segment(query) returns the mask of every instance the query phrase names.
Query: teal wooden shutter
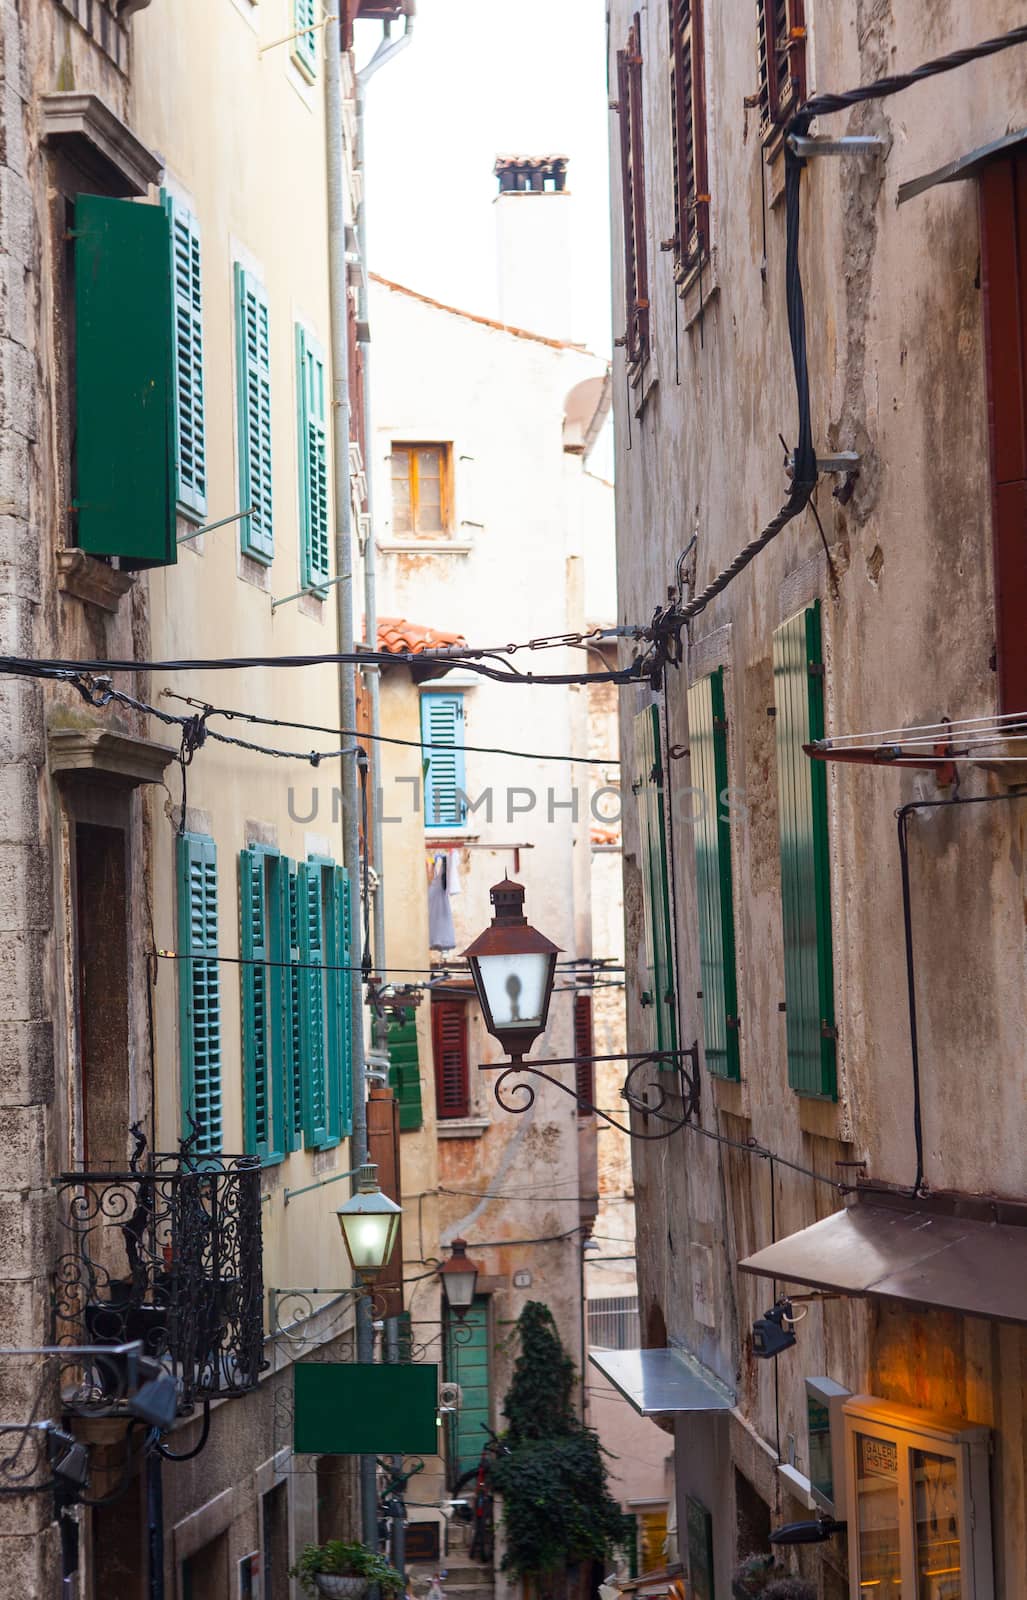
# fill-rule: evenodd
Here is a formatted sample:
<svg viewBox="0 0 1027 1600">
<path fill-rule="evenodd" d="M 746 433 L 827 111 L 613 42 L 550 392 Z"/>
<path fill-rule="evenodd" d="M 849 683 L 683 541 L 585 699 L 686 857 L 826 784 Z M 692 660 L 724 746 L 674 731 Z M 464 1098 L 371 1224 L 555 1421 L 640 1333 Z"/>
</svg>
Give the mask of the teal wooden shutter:
<svg viewBox="0 0 1027 1600">
<path fill-rule="evenodd" d="M 461 1475 L 480 1462 L 484 1425 L 488 1425 L 491 1417 L 488 1324 L 488 1297 L 476 1296 L 461 1323 L 451 1319 L 446 1324 L 444 1370 L 445 1380 L 459 1383 L 462 1393 L 461 1404 L 450 1417 L 450 1458 L 455 1476 Z"/>
<path fill-rule="evenodd" d="M 419 1129 L 423 1121 L 420 1072 L 417 1037 L 416 1014 L 412 1008 L 405 1008 L 400 1017 L 389 1022 L 387 1030 L 387 1045 L 389 1057 L 389 1083 L 399 1107 L 399 1124 L 401 1132 Z"/>
<path fill-rule="evenodd" d="M 241 520 L 242 551 L 263 562 L 271 562 L 274 552 L 273 532 L 269 312 L 265 291 L 256 279 L 237 263 L 235 267 L 236 309 L 238 446 L 240 511 L 252 508 L 252 515 Z"/>
<path fill-rule="evenodd" d="M 672 937 L 664 803 L 664 781 L 657 707 L 649 706 L 634 718 L 636 776 L 632 786 L 636 798 L 640 837 L 640 865 L 643 887 L 647 969 L 646 984 L 642 997 L 649 1021 L 649 1043 L 654 1049 L 667 1050 L 677 1049 L 675 998 L 672 964 Z"/>
<path fill-rule="evenodd" d="M 350 908 L 349 878 L 346 870 L 327 860 L 311 856 L 309 866 L 321 874 L 326 973 L 325 990 L 327 1000 L 326 1071 L 327 1137 L 332 1143 L 352 1131 L 352 1080 L 351 1015 L 349 972 Z"/>
<path fill-rule="evenodd" d="M 301 583 L 304 588 L 321 589 L 330 577 L 329 517 L 327 470 L 326 410 L 326 377 L 324 352 L 300 324 L 296 325 L 297 364 L 298 440 L 301 552 Z"/>
<path fill-rule="evenodd" d="M 352 1133 L 353 1110 L 353 1082 L 352 1071 L 353 1049 L 353 1017 L 351 973 L 347 970 L 336 973 L 340 994 L 338 1005 L 340 1036 L 339 1058 L 341 1077 L 339 1102 L 341 1133 L 346 1136 Z M 348 969 L 352 962 L 353 943 L 352 930 L 352 887 L 349 873 L 341 867 L 334 867 L 336 922 L 336 963 L 343 969 Z"/>
<path fill-rule="evenodd" d="M 179 1002 L 181 1097 L 184 1134 L 189 1132 L 188 1113 L 198 1123 L 199 1135 L 193 1148 L 201 1154 L 213 1154 L 221 1150 L 222 1134 L 220 985 L 218 960 L 217 864 L 214 840 L 188 833 L 177 836 L 178 941 L 182 958 L 179 968 Z"/>
<path fill-rule="evenodd" d="M 303 994 L 306 975 L 301 967 L 300 937 L 299 890 L 296 867 L 291 862 L 282 861 L 283 891 L 285 898 L 285 929 L 290 967 L 285 975 L 287 987 L 286 1000 L 287 1034 L 284 1047 L 283 1098 L 285 1136 L 284 1142 L 287 1152 L 300 1148 L 303 1141 Z"/>
<path fill-rule="evenodd" d="M 306 1146 L 321 1146 L 328 1140 L 326 1062 L 326 1027 L 324 981 L 323 902 L 320 866 L 301 862 L 296 871 L 299 929 L 299 952 L 301 967 L 300 996 L 300 1032 L 303 1127 Z"/>
<path fill-rule="evenodd" d="M 730 826 L 726 811 L 728 776 L 727 727 L 725 714 L 723 669 L 695 683 L 688 693 L 688 714 L 693 808 L 702 1008 L 704 1021 L 704 1054 L 709 1072 L 734 1080 L 740 1076 Z"/>
<path fill-rule="evenodd" d="M 282 962 L 286 959 L 283 926 L 284 905 L 281 890 L 281 863 L 276 853 L 259 848 L 240 851 L 240 952 L 242 957 L 243 1089 L 245 1148 L 267 1162 L 278 1160 L 284 1154 L 283 1074 L 288 1023 Z"/>
<path fill-rule="evenodd" d="M 206 486 L 201 253 L 198 221 L 189 209 L 165 191 L 162 200 L 170 221 L 171 233 L 173 311 L 172 328 L 174 379 L 174 429 L 177 505 L 184 512 L 203 520 L 207 511 Z"/>
<path fill-rule="evenodd" d="M 781 625 L 774 633 L 773 650 L 776 716 L 776 739 L 788 1074 L 789 1085 L 802 1094 L 834 1100 L 837 1090 L 826 775 L 824 764 L 808 759 L 802 747 L 824 736 L 823 667 L 819 602 Z"/>
<path fill-rule="evenodd" d="M 461 827 L 466 819 L 463 695 L 458 693 L 431 693 L 421 695 L 421 716 L 422 738 L 427 762 L 425 781 L 425 827 L 431 829 Z"/>
<path fill-rule="evenodd" d="M 293 58 L 306 76 L 312 78 L 316 76 L 318 64 L 318 32 L 313 30 L 318 20 L 318 0 L 293 0 L 293 25 L 296 35 L 293 41 Z"/>
<path fill-rule="evenodd" d="M 79 547 L 90 554 L 119 557 L 126 567 L 172 564 L 177 560 L 174 478 L 171 266 L 169 221 L 161 207 L 92 195 L 78 195 L 75 201 L 74 229 L 76 434 L 73 467 L 73 489 Z"/>
</svg>

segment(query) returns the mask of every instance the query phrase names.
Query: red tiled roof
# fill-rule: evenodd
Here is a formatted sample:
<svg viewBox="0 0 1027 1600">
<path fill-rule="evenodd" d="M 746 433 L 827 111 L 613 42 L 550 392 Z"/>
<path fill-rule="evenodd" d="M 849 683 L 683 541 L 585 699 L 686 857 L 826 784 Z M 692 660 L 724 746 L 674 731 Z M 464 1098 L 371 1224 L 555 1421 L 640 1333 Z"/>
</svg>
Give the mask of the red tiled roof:
<svg viewBox="0 0 1027 1600">
<path fill-rule="evenodd" d="M 465 646 L 467 642 L 462 635 L 417 624 L 403 618 L 378 617 L 378 650 L 396 654 L 410 653 L 419 654 L 438 648 L 453 646 Z"/>
</svg>

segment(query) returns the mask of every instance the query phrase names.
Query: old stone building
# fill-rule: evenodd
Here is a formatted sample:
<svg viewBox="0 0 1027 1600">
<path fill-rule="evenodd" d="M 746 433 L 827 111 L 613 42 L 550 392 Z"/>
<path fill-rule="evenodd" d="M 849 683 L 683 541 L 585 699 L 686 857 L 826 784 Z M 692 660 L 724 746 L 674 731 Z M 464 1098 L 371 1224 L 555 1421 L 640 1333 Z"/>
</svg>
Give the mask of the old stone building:
<svg viewBox="0 0 1027 1600">
<path fill-rule="evenodd" d="M 1025 52 L 1015 41 L 890 94 L 818 104 L 817 98 L 904 73 L 1022 25 L 1022 6 L 993 0 L 968 8 L 846 4 L 614 0 L 609 17 L 615 292 L 619 622 L 645 624 L 670 600 L 683 650 L 658 687 L 622 693 L 622 750 L 638 803 L 624 825 L 629 1048 L 682 1049 L 689 1127 L 634 1150 L 642 1335 L 631 1391 L 642 1409 L 647 1374 L 676 1373 L 679 1393 L 659 1406 L 674 1429 L 682 1555 L 691 1595 L 759 1594 L 775 1569 L 804 1573 L 821 1600 L 875 1593 L 978 1597 L 1021 1594 L 1027 1569 L 1025 1363 L 1024 991 L 1022 725 L 1024 706 L 1024 378 Z M 802 1546 L 771 1545 L 773 1530 L 827 1511 L 848 1529 L 808 1526 Z"/>
</svg>

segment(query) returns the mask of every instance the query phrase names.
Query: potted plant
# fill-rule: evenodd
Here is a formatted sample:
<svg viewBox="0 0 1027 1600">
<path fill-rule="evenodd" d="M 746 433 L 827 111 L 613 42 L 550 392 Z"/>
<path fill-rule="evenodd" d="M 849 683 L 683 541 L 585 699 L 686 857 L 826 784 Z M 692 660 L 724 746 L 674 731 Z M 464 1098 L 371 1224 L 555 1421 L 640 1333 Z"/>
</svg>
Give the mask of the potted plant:
<svg viewBox="0 0 1027 1600">
<path fill-rule="evenodd" d="M 377 1586 L 387 1600 L 403 1595 L 405 1587 L 403 1576 L 382 1557 L 357 1541 L 330 1540 L 320 1545 L 308 1545 L 301 1554 L 298 1563 L 290 1570 L 290 1575 L 298 1578 L 306 1594 L 333 1596 L 340 1600 L 359 1600 L 372 1585 Z"/>
</svg>

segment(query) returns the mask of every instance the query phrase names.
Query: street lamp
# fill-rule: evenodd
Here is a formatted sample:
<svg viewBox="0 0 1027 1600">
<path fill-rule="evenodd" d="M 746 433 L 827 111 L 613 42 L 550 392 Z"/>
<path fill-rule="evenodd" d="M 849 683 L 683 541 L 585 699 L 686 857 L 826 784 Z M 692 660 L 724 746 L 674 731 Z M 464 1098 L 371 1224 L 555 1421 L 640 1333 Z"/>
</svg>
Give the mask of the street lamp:
<svg viewBox="0 0 1027 1600">
<path fill-rule="evenodd" d="M 460 1237 L 452 1241 L 450 1258 L 439 1268 L 445 1300 L 449 1309 L 462 1322 L 473 1303 L 479 1271 L 479 1265 L 466 1255 L 466 1241 Z"/>
<path fill-rule="evenodd" d="M 358 1168 L 358 1189 L 336 1212 L 346 1250 L 356 1278 L 364 1283 L 374 1280 L 381 1272 L 390 1258 L 399 1226 L 401 1207 L 382 1193 L 376 1179 L 377 1165 L 369 1163 Z"/>
<path fill-rule="evenodd" d="M 512 1059 L 520 1060 L 546 1026 L 559 947 L 528 924 L 523 911 L 525 888 L 507 878 L 489 890 L 494 912 L 492 924 L 463 953 L 468 962 L 489 1033 L 497 1039 Z"/>
</svg>

